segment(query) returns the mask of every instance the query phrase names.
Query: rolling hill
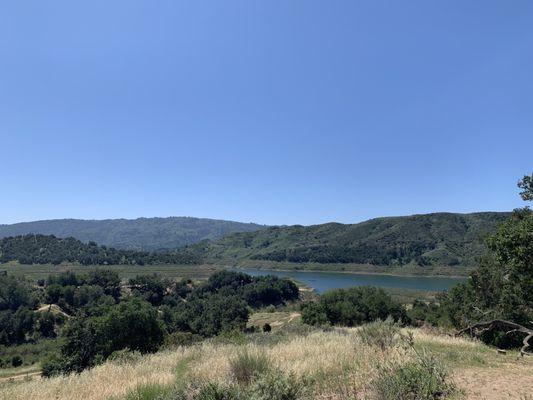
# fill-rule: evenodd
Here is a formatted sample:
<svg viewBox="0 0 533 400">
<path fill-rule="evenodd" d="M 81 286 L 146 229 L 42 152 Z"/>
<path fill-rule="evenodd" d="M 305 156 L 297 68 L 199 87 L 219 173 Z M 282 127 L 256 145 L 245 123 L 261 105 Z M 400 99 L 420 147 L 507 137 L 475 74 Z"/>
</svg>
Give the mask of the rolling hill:
<svg viewBox="0 0 533 400">
<path fill-rule="evenodd" d="M 256 224 L 220 220 L 185 217 L 169 217 L 167 218 L 140 218 L 132 220 L 124 219 L 92 220 L 67 219 L 47 220 L 20 223 L 8 225 L 0 225 L 0 238 L 30 234 L 53 235 L 60 238 L 73 237 L 83 242 L 93 241 L 101 245 L 111 246 L 118 249 L 137 250 L 146 250 L 175 249 L 204 240 L 215 240 L 230 233 L 255 231 L 264 227 Z"/>
<path fill-rule="evenodd" d="M 134 265 L 157 264 L 197 264 L 202 261 L 200 257 L 184 248 L 175 251 L 159 252 L 153 252 L 129 250 L 120 250 L 110 247 L 98 245 L 94 242 L 84 243 L 71 237 L 67 238 L 58 238 L 52 235 L 28 234 L 0 239 L 0 263 L 16 261 L 22 264 L 60 264 L 65 262 L 86 265 Z"/>
<path fill-rule="evenodd" d="M 470 267 L 485 250 L 484 237 L 495 231 L 498 225 L 508 217 L 510 213 L 483 212 L 470 214 L 439 213 L 398 217 L 377 218 L 356 224 L 346 224 L 332 223 L 310 226 L 269 227 L 259 231 L 232 234 L 207 245 L 206 253 L 209 260 L 266 260 L 276 262 L 338 264 L 348 263 L 390 266 L 400 266 L 410 264 L 422 266 L 455 266 Z"/>
</svg>

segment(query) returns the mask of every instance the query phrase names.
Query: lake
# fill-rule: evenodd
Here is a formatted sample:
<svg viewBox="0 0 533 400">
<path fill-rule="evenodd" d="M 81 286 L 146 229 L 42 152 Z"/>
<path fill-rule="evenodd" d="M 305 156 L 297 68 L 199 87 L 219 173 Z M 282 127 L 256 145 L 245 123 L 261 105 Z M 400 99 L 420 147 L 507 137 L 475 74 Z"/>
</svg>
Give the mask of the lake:
<svg viewBox="0 0 533 400">
<path fill-rule="evenodd" d="M 273 275 L 291 278 L 313 288 L 319 293 L 332 289 L 343 288 L 355 286 L 373 286 L 434 291 L 443 291 L 458 283 L 465 282 L 467 278 L 429 277 L 399 276 L 332 272 L 298 271 L 283 271 L 252 269 L 247 268 L 239 270 L 253 276 Z"/>
</svg>

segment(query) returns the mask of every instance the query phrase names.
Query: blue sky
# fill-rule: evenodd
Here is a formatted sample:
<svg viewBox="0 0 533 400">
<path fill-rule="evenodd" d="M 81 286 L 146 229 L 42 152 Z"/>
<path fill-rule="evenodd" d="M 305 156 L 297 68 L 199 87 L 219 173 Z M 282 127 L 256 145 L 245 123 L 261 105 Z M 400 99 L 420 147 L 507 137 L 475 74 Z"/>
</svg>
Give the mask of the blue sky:
<svg viewBox="0 0 533 400">
<path fill-rule="evenodd" d="M 516 188 L 518 178 L 533 171 L 533 1 L 304 1 L 268 0 L 218 1 L 80 1 L 6 1 L 0 8 L 0 223 L 67 217 L 96 219 L 123 217 L 186 215 L 275 224 L 310 224 L 330 221 L 355 222 L 374 217 L 443 211 L 466 212 L 489 210 L 508 210 L 521 205 Z"/>
</svg>

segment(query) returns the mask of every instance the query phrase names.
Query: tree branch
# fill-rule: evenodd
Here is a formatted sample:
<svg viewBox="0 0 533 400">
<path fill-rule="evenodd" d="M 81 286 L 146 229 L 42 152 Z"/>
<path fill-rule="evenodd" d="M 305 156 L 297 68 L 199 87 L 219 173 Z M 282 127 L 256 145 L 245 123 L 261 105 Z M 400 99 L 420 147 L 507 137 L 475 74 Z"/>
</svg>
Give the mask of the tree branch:
<svg viewBox="0 0 533 400">
<path fill-rule="evenodd" d="M 521 356 L 528 355 L 533 355 L 533 353 L 525 351 L 529 348 L 533 346 L 530 342 L 531 339 L 533 339 L 533 330 L 516 323 L 504 320 L 495 319 L 490 321 L 476 323 L 469 326 L 457 332 L 456 337 L 467 332 L 472 336 L 478 336 L 477 331 L 483 332 L 489 330 L 496 329 L 498 328 L 503 330 L 506 329 L 512 329 L 505 332 L 508 334 L 515 332 L 522 333 L 526 335 L 523 341 L 523 345 L 520 350 Z"/>
</svg>

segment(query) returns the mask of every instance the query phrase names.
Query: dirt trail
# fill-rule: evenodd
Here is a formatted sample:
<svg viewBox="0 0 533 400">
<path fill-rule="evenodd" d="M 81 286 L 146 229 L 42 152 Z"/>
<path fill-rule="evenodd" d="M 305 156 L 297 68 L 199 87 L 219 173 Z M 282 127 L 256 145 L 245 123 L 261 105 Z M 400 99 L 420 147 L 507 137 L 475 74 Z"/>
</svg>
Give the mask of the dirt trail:
<svg viewBox="0 0 533 400">
<path fill-rule="evenodd" d="M 0 382 L 13 381 L 22 380 L 28 378 L 35 379 L 35 378 L 39 379 L 41 377 L 41 373 L 39 370 L 38 372 L 22 373 L 14 375 L 8 377 L 4 377 L 0 378 Z"/>
<path fill-rule="evenodd" d="M 533 368 L 530 362 L 524 365 L 509 364 L 501 365 L 496 368 L 470 368 L 466 370 L 455 371 L 454 378 L 459 387 L 466 391 L 466 398 L 470 400 L 497 400 L 504 399 L 508 400 L 513 399 L 517 400 L 522 399 L 526 400 L 533 399 Z"/>
</svg>

